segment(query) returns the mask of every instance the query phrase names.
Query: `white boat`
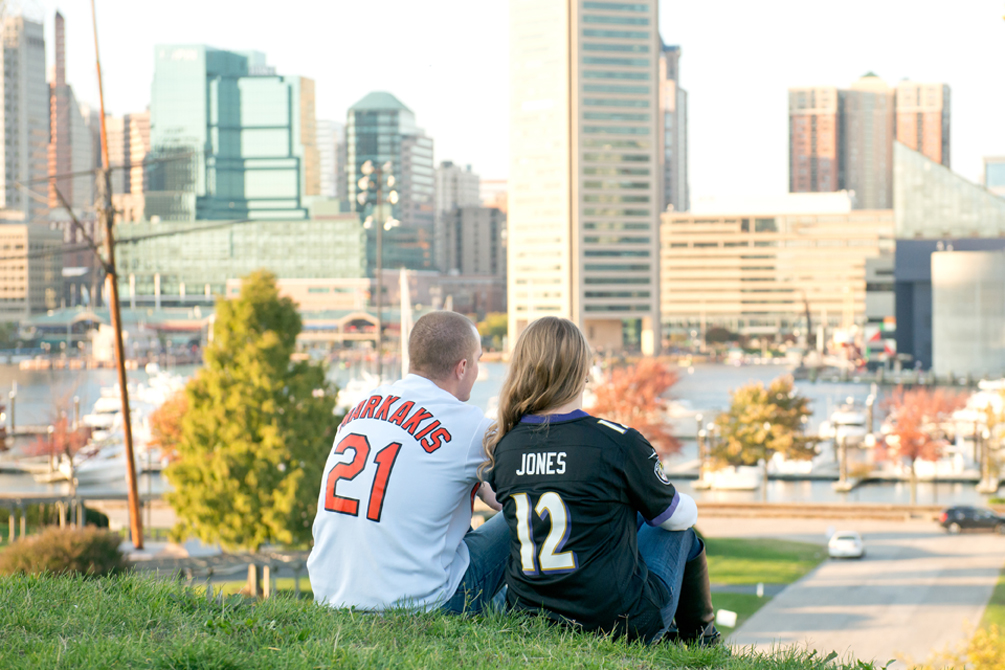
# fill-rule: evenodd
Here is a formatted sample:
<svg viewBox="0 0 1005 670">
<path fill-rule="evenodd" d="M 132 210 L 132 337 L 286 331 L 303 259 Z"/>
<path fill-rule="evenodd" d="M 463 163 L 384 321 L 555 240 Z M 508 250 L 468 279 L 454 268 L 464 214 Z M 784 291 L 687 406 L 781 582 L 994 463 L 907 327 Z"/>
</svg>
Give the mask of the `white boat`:
<svg viewBox="0 0 1005 670">
<path fill-rule="evenodd" d="M 81 423 L 93 429 L 89 444 L 73 456 L 72 462 L 65 456 L 59 456 L 54 468 L 46 463 L 31 462 L 32 477 L 41 484 L 76 479 L 79 486 L 125 480 L 126 468 L 120 387 L 116 384 L 102 389 L 90 413 L 81 417 Z M 186 380 L 178 375 L 161 371 L 157 364 L 147 364 L 148 380 L 144 383 L 129 383 L 131 425 L 137 471 L 159 471 L 165 464 L 159 449 L 150 447 L 150 415 L 167 400 L 184 388 Z"/>
<path fill-rule="evenodd" d="M 335 414 L 343 414 L 349 411 L 368 396 L 372 390 L 381 385 L 381 380 L 377 375 L 361 370 L 360 375 L 349 380 L 344 387 L 339 389 L 336 401 Z"/>
<path fill-rule="evenodd" d="M 711 488 L 717 490 L 756 490 L 761 487 L 763 479 L 763 472 L 761 466 L 727 466 L 721 469 L 707 473 L 706 479 L 709 483 Z"/>
</svg>

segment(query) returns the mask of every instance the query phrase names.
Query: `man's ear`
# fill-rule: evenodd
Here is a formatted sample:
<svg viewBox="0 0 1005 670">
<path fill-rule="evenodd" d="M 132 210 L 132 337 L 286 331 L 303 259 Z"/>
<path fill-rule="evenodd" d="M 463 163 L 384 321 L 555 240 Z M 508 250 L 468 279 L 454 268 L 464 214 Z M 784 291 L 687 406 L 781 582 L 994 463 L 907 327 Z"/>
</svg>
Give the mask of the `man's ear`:
<svg viewBox="0 0 1005 670">
<path fill-rule="evenodd" d="M 454 372 L 455 378 L 459 379 L 463 378 L 464 374 L 465 374 L 468 361 L 467 359 L 463 359 L 455 365 Z"/>
</svg>

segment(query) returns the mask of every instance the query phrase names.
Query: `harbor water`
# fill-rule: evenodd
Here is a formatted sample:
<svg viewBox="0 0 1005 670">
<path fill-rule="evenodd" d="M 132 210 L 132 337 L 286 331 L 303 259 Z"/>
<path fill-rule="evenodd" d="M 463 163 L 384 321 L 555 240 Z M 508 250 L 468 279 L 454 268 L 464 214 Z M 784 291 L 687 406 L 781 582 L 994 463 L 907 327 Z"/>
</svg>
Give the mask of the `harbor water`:
<svg viewBox="0 0 1005 670">
<path fill-rule="evenodd" d="M 695 459 L 697 455 L 694 437 L 697 427 L 695 413 L 702 413 L 704 423 L 729 406 L 730 392 L 752 381 L 768 382 L 787 371 L 782 365 L 735 366 L 719 364 L 705 364 L 687 368 L 674 368 L 680 378 L 671 390 L 677 416 L 674 420 L 675 431 L 683 444 L 682 452 L 668 459 L 668 467 Z M 110 369 L 75 371 L 23 371 L 14 366 L 0 366 L 0 392 L 3 402 L 8 403 L 6 394 L 17 381 L 15 419 L 18 425 L 44 425 L 57 418 L 59 409 L 72 413 L 73 396 L 80 396 L 82 412 L 87 413 L 100 395 L 100 389 L 115 384 L 116 372 Z M 791 481 L 773 480 L 768 485 L 767 500 L 779 502 L 818 502 L 909 503 L 911 487 L 905 482 L 865 484 L 848 493 L 834 492 L 829 481 Z M 812 432 L 848 399 L 862 404 L 871 391 L 868 383 L 796 381 L 796 389 L 811 400 L 814 414 L 807 428 Z M 921 482 L 918 487 L 918 502 L 922 504 L 982 504 L 987 498 L 975 492 L 973 484 L 945 482 Z M 479 364 L 488 372 L 488 377 L 475 383 L 469 402 L 485 410 L 498 394 L 507 370 L 506 363 L 490 362 Z M 27 474 L 0 473 L 0 491 L 30 494 L 66 492 L 69 484 L 39 484 Z M 683 491 L 691 493 L 699 500 L 731 502 L 761 501 L 762 491 L 694 491 L 686 478 L 674 482 Z M 139 492 L 163 493 L 166 484 L 159 474 L 140 475 Z M 125 481 L 101 485 L 100 490 L 80 489 L 81 494 L 126 493 Z M 349 370 L 333 366 L 330 371 L 331 380 L 340 386 L 348 380 Z M 129 372 L 130 382 L 144 383 L 148 377 L 143 370 Z M 170 370 L 183 375 L 191 375 L 195 368 L 190 366 Z M 884 391 L 881 387 L 877 407 L 881 407 Z M 877 408 L 877 427 L 882 414 Z"/>
</svg>

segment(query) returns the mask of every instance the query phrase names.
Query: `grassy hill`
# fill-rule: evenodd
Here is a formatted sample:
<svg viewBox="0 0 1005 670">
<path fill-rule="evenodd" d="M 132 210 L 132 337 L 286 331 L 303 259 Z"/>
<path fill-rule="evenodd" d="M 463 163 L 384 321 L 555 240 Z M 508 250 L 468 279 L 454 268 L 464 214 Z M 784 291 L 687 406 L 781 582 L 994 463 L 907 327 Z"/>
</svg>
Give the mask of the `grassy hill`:
<svg viewBox="0 0 1005 670">
<path fill-rule="evenodd" d="M 725 668 L 731 670 L 866 670 L 872 665 L 832 660 L 817 652 L 790 650 L 764 655 L 722 648 L 689 650 L 672 644 L 650 647 L 613 641 L 553 626 L 532 618 L 502 615 L 473 618 L 392 613 L 380 616 L 333 610 L 304 600 L 280 597 L 258 602 L 231 595 L 222 603 L 208 602 L 199 592 L 176 583 L 133 574 L 91 580 L 72 576 L 0 577 L 0 668 L 133 668 L 226 670 L 233 668 L 515 668 Z"/>
</svg>

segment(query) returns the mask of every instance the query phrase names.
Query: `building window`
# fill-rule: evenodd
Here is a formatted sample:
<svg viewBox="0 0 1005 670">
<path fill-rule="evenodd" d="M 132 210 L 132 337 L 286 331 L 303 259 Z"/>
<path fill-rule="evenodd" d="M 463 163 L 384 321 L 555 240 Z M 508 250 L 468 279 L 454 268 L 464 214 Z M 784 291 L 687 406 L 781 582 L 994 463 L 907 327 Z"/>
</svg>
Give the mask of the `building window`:
<svg viewBox="0 0 1005 670">
<path fill-rule="evenodd" d="M 613 85 L 601 84 L 584 84 L 583 88 L 584 92 L 593 93 L 639 94 L 649 94 L 650 90 L 648 86 Z"/>
<path fill-rule="evenodd" d="M 605 11 L 621 11 L 644 12 L 649 12 L 649 4 L 635 3 L 605 2 L 591 1 L 587 0 L 583 2 L 583 9 L 589 9 Z"/>
<path fill-rule="evenodd" d="M 615 66 L 638 67 L 649 67 L 650 63 L 649 59 L 626 58 L 598 57 L 585 56 L 581 59 L 584 65 L 600 65 Z"/>
<path fill-rule="evenodd" d="M 597 43 L 584 43 L 579 47 L 584 51 L 628 52 L 633 53 L 649 53 L 649 46 L 645 44 L 619 44 Z"/>
<path fill-rule="evenodd" d="M 649 73 L 645 72 L 602 71 L 584 71 L 582 74 L 585 79 L 621 79 L 645 81 L 650 79 Z"/>
<path fill-rule="evenodd" d="M 583 116 L 584 120 L 615 121 L 627 121 L 648 122 L 651 115 L 643 113 L 628 113 L 606 112 L 584 112 Z"/>
<path fill-rule="evenodd" d="M 596 249 L 586 249 L 583 256 L 590 257 L 636 258 L 647 258 L 651 255 L 648 250 L 618 250 Z"/>
<path fill-rule="evenodd" d="M 643 17 L 610 16 L 598 15 L 583 15 L 582 19 L 584 23 L 591 24 L 605 24 L 624 25 L 647 26 L 650 24 L 649 18 Z"/>
</svg>

